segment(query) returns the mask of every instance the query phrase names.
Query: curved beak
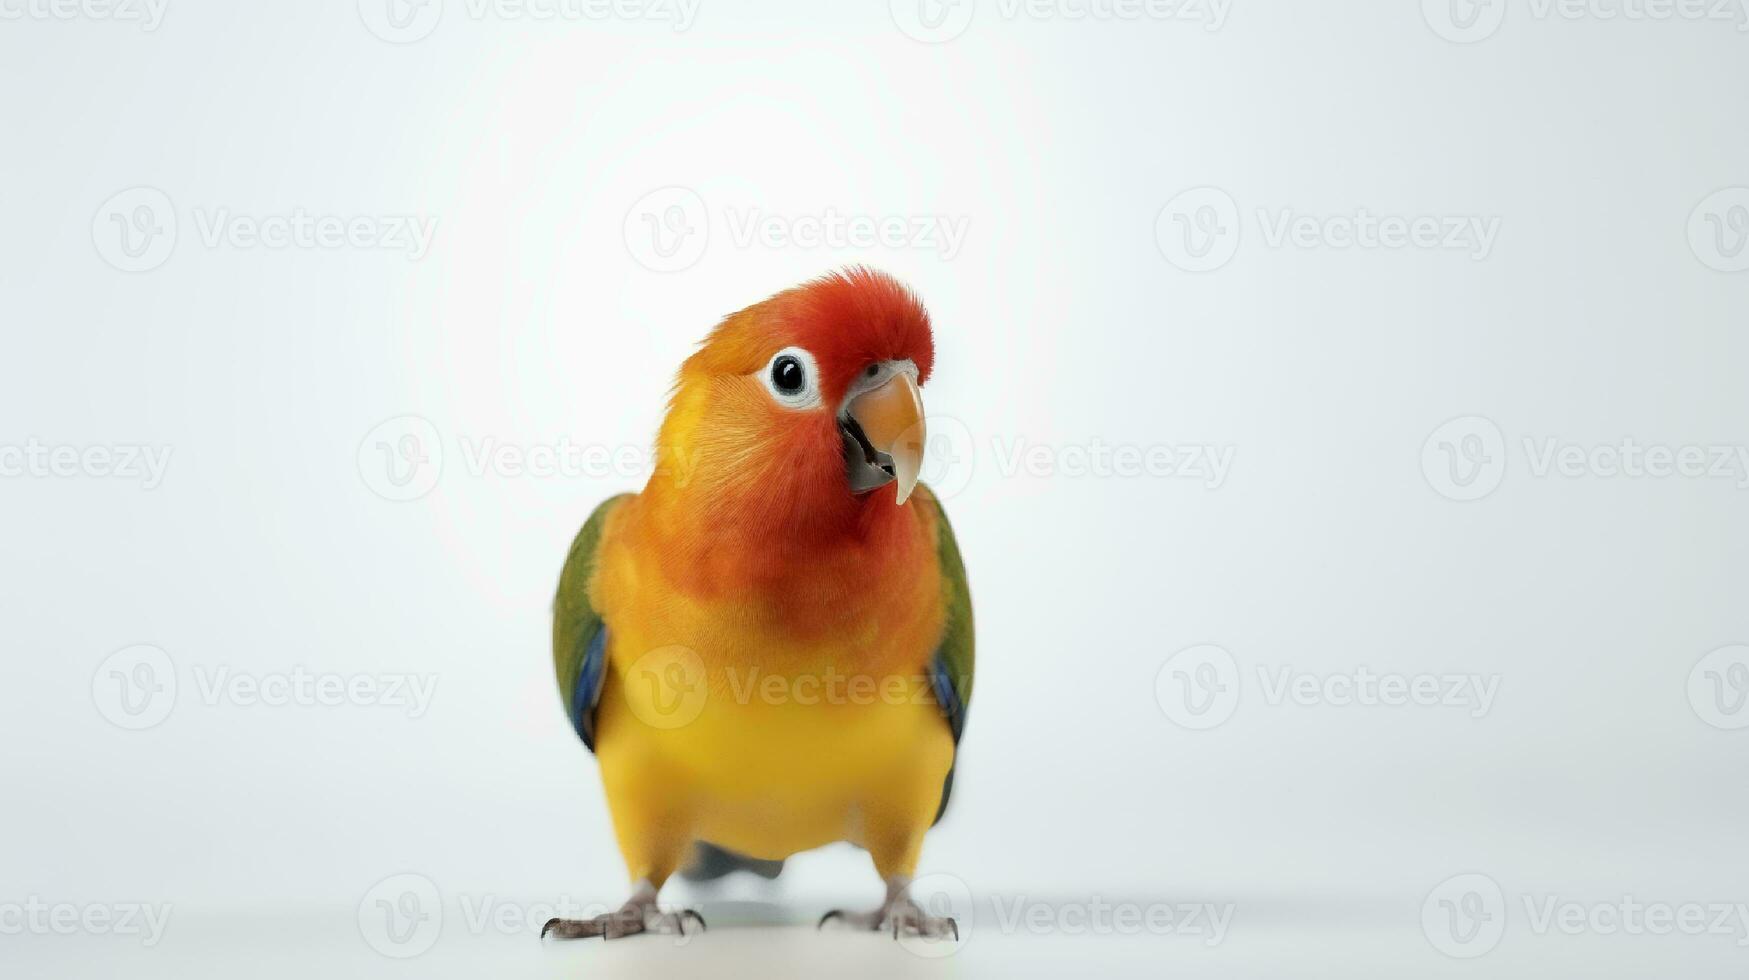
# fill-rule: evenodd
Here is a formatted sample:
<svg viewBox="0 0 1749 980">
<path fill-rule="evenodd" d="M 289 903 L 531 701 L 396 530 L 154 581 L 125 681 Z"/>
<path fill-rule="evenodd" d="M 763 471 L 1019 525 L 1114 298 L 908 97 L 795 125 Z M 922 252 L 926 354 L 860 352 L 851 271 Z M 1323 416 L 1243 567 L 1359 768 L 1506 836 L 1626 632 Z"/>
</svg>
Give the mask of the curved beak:
<svg viewBox="0 0 1749 980">
<path fill-rule="evenodd" d="M 859 446 L 863 459 L 849 458 L 852 488 L 861 491 L 878 486 L 890 479 L 897 483 L 897 504 L 904 504 L 912 492 L 919 477 L 926 437 L 924 413 L 919 387 L 910 373 L 900 371 L 876 387 L 855 396 L 845 408 L 848 434 Z M 859 467 L 877 472 L 862 476 L 856 471 Z"/>
</svg>

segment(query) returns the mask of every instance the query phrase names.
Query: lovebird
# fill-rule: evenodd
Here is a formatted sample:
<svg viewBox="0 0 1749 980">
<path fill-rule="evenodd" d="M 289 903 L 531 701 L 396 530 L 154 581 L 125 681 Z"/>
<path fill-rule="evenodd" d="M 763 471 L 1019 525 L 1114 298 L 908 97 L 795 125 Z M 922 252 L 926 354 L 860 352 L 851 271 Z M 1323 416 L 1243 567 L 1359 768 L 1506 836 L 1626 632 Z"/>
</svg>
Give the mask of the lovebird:
<svg viewBox="0 0 1749 980">
<path fill-rule="evenodd" d="M 658 438 L 654 471 L 641 493 L 618 495 L 597 507 L 574 538 L 563 567 L 554 606 L 552 658 L 571 727 L 596 757 L 617 842 L 632 883 L 632 895 L 617 911 L 589 919 L 553 919 L 541 936 L 611 938 L 705 927 L 697 911 L 662 912 L 656 896 L 673 873 L 711 877 L 742 868 L 773 877 L 790 855 L 844 840 L 865 848 L 886 888 L 883 904 L 869 912 L 830 911 L 821 919 L 899 935 L 958 936 L 953 919 L 927 915 L 908 895 L 925 834 L 945 812 L 972 691 L 974 639 L 971 599 L 961 555 L 941 504 L 919 479 L 927 433 L 921 394 L 935 360 L 930 320 L 919 298 L 891 276 L 853 267 L 791 288 L 724 318 L 681 366 Z"/>
</svg>

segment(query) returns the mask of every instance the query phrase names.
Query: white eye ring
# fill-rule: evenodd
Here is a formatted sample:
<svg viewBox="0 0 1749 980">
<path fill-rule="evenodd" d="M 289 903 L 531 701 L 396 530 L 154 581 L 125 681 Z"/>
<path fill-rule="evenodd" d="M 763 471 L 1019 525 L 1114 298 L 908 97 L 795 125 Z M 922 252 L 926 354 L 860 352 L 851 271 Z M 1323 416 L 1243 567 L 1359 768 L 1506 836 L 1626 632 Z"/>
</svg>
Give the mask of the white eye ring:
<svg viewBox="0 0 1749 980">
<path fill-rule="evenodd" d="M 760 378 L 774 399 L 783 407 L 794 410 L 804 410 L 818 407 L 822 402 L 819 373 L 813 355 L 803 347 L 788 347 L 775 354 L 760 373 Z M 795 383 L 794 375 L 799 369 L 800 375 L 799 384 Z"/>
</svg>

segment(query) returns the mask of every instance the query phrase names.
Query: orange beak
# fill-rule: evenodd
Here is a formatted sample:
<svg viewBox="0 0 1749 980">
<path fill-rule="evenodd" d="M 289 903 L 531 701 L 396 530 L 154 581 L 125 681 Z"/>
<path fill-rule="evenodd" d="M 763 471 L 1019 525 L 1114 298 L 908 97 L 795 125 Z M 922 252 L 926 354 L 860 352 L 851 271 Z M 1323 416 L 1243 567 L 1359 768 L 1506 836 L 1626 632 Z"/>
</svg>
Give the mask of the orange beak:
<svg viewBox="0 0 1749 980">
<path fill-rule="evenodd" d="M 857 395 L 846 407 L 847 412 L 856 422 L 872 447 L 890 460 L 890 471 L 897 485 L 897 503 L 903 506 L 918 482 L 926 438 L 926 425 L 919 387 L 910 374 L 900 371 L 877 387 Z"/>
</svg>

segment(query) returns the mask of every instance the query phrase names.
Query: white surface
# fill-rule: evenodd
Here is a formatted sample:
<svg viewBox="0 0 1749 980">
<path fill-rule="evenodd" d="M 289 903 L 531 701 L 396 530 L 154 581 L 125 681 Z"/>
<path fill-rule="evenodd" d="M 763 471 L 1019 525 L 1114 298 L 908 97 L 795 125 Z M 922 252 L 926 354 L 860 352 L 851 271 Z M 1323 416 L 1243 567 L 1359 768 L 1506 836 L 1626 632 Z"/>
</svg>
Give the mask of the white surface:
<svg viewBox="0 0 1749 980">
<path fill-rule="evenodd" d="M 1679 938 L 1577 936 L 1528 941 L 1498 947 L 1481 960 L 1450 960 L 1430 951 L 1410 909 L 1333 911 L 1327 903 L 1276 900 L 1245 907 L 1254 921 L 1239 923 L 1218 946 L 1174 935 L 1004 931 L 986 921 L 943 957 L 876 934 L 816 931 L 808 924 L 738 928 L 715 925 L 701 936 L 540 943 L 531 932 L 511 935 L 447 927 L 438 943 L 416 958 L 387 960 L 363 943 L 347 912 L 201 918 L 178 923 L 177 935 L 148 952 L 131 944 L 81 937 L 65 943 L 35 939 L 8 947 L 8 967 L 21 976 L 255 976 L 264 978 L 326 976 L 646 978 L 651 976 L 812 977 L 1108 976 L 1355 977 L 1565 976 L 1628 977 L 1663 975 L 1733 977 L 1741 974 L 1742 953 L 1725 942 L 1699 944 Z"/>
<path fill-rule="evenodd" d="M 1525 902 L 1749 903 L 1749 728 L 1749 713 L 1706 708 L 1749 632 L 1745 467 L 1749 289 L 1730 221 L 1749 181 L 1749 38 L 1732 23 L 1510 13 L 1491 37 L 1455 44 L 1429 28 L 1439 4 L 1237 2 L 1221 24 L 1016 17 L 983 0 L 961 36 L 928 45 L 897 30 L 891 5 L 705 1 L 693 26 L 473 16 L 456 0 L 423 40 L 386 44 L 353 1 L 275 5 L 171 0 L 157 30 L 0 0 L 0 112 L 0 447 L 147 447 L 171 453 L 160 480 L 26 474 L 0 478 L 1 905 L 168 903 L 171 925 L 154 948 L 113 935 L 0 934 L 0 956 L 37 974 L 630 974 L 651 969 L 958 974 L 1458 975 L 1742 976 L 1749 925 L 1698 937 L 1538 933 Z M 462 900 L 618 902 L 626 889 L 593 768 L 556 707 L 548 660 L 548 604 L 567 541 L 596 501 L 639 484 L 639 466 L 544 477 L 469 464 L 482 445 L 643 452 L 677 362 L 718 316 L 831 267 L 865 260 L 907 279 L 934 311 L 940 356 L 925 402 L 960 459 L 925 476 L 946 489 L 977 600 L 981 669 L 950 820 L 930 837 L 922 869 L 972 896 L 979 928 L 954 958 L 926 961 L 871 938 L 723 928 L 692 945 L 542 946 L 529 936 L 457 932 Z M 1109 898 L 1235 903 L 1234 928 L 1214 949 L 1171 935 L 1081 937 L 990 928 L 991 902 L 1018 896 L 1057 912 Z M 1495 229 L 1484 251 L 1271 245 L 1279 217 L 1358 211 Z M 1488 708 L 1271 703 L 1282 668 L 1322 685 L 1363 669 L 1495 684 Z M 425 253 L 352 247 L 246 247 L 204 229 L 297 214 L 436 221 Z M 404 965 L 373 952 L 356 923 L 382 881 L 422 875 L 446 910 L 439 944 Z M 1537 474 L 1535 457 L 1554 445 L 1721 448 L 1726 477 Z M 739 234 L 754 209 L 792 234 L 828 212 L 964 229 L 956 247 L 807 247 Z M 1473 962 L 1443 956 L 1420 925 L 1442 882 L 1473 872 L 1497 885 L 1503 936 Z M 298 675 L 432 682 L 426 707 L 264 703 L 212 683 L 291 681 Z M 800 919 L 878 894 L 864 856 L 835 850 L 796 861 L 776 902 Z M 1239 698 L 1222 724 L 1162 709 L 1155 686 L 1175 652 L 1198 646 Z M 1095 445 L 1232 452 L 1220 479 L 1075 474 Z M 178 685 L 137 732 L 113 672 L 155 662 Z M 175 216 L 176 237 L 130 258 L 111 220 L 155 203 Z M 1238 224 L 1201 259 L 1184 251 L 1173 202 Z M 376 447 L 412 434 L 442 446 L 442 469 L 388 471 Z M 710 229 L 665 255 L 639 235 L 673 206 Z M 1461 487 L 1442 474 L 1445 440 L 1505 461 Z M 1019 445 L 1045 447 L 1041 463 L 1011 464 Z"/>
</svg>

